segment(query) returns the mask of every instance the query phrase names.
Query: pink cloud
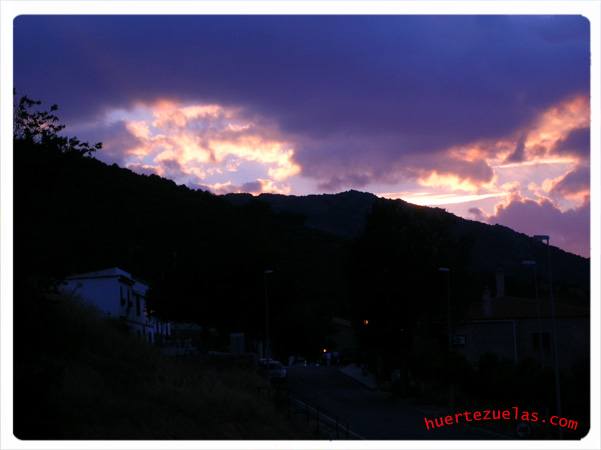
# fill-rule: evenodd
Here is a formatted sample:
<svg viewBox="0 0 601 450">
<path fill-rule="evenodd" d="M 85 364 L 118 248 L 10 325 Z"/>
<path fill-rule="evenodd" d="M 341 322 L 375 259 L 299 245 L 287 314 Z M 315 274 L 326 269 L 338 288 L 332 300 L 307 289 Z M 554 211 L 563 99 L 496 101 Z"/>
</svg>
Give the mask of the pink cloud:
<svg viewBox="0 0 601 450">
<path fill-rule="evenodd" d="M 572 252 L 587 257 L 590 253 L 590 203 L 588 199 L 582 206 L 562 211 L 549 200 L 544 199 L 539 202 L 514 196 L 509 203 L 498 205 L 495 214 L 487 218 L 488 223 L 504 225 L 528 235 L 543 234 L 551 235 L 551 244 Z M 479 212 L 473 211 L 476 216 Z"/>
<path fill-rule="evenodd" d="M 557 181 L 551 189 L 551 194 L 562 198 L 566 198 L 582 204 L 588 201 L 588 198 L 590 194 L 590 168 L 588 164 L 583 164 L 578 166 Z"/>
<path fill-rule="evenodd" d="M 137 103 L 129 110 L 112 111 L 107 117 L 116 117 L 130 138 L 120 148 L 110 147 L 119 154 L 122 164 L 131 169 L 143 173 L 155 173 L 189 186 L 202 186 L 216 193 L 233 192 L 244 192 L 259 193 L 263 192 L 286 193 L 291 190 L 285 181 L 301 172 L 301 167 L 295 160 L 295 150 L 292 144 L 280 136 L 276 126 L 260 118 L 245 113 L 239 108 L 210 104 L 187 104 L 166 100 L 162 100 L 152 103 Z M 241 178 L 255 181 L 240 184 Z"/>
</svg>

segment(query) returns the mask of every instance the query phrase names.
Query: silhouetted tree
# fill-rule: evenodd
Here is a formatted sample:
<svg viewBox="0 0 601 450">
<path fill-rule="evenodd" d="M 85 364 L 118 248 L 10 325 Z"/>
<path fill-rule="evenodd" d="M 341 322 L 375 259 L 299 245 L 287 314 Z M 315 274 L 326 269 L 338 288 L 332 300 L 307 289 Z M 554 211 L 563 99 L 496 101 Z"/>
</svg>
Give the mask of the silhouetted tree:
<svg viewBox="0 0 601 450">
<path fill-rule="evenodd" d="M 36 109 L 42 102 L 38 100 L 33 100 L 26 96 L 21 96 L 17 101 L 14 93 L 15 100 L 13 108 L 13 140 L 25 143 L 33 143 L 41 145 L 49 149 L 55 150 L 64 153 L 76 153 L 87 157 L 97 150 L 103 148 L 101 143 L 90 144 L 82 141 L 75 137 L 62 136 L 59 134 L 66 126 L 60 123 L 60 119 L 55 113 L 58 109 L 58 105 L 53 104 L 48 111 Z"/>
</svg>

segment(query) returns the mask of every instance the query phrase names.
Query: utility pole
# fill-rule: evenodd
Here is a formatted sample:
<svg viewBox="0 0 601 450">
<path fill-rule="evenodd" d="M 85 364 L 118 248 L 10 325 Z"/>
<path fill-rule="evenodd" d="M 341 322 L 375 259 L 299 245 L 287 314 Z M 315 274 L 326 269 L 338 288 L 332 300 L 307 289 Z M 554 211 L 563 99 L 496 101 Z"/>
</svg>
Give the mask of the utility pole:
<svg viewBox="0 0 601 450">
<path fill-rule="evenodd" d="M 439 267 L 438 271 L 446 274 L 446 280 L 447 302 L 447 325 L 448 341 L 449 353 L 452 349 L 452 335 L 451 312 L 451 305 L 450 282 L 450 269 L 445 267 Z"/>
<path fill-rule="evenodd" d="M 541 301 L 538 294 L 537 269 L 537 265 L 536 261 L 532 260 L 526 260 L 522 261 L 522 265 L 531 266 L 533 269 L 534 294 L 537 307 L 539 337 L 538 346 L 539 344 L 539 355 L 541 366 L 544 369 L 545 362 L 544 351 L 542 341 L 543 337 L 542 314 L 541 305 Z"/>
<path fill-rule="evenodd" d="M 438 270 L 440 272 L 446 274 L 446 282 L 447 300 L 447 324 L 448 342 L 449 362 L 450 364 L 450 357 L 452 352 L 453 340 L 452 328 L 451 315 L 451 302 L 450 279 L 450 269 L 446 267 L 439 267 Z M 453 381 L 450 381 L 449 388 L 449 406 L 454 408 L 455 404 L 455 386 Z"/>
<path fill-rule="evenodd" d="M 550 235 L 535 235 L 533 238 L 542 242 L 546 243 L 547 251 L 548 276 L 549 282 L 549 296 L 551 311 L 552 326 L 553 334 L 552 338 L 553 350 L 555 387 L 555 391 L 557 415 L 561 417 L 561 399 L 560 378 L 558 349 L 558 338 L 555 301 L 553 291 L 552 270 L 551 263 L 550 240 Z M 559 429 L 561 439 L 563 436 L 563 432 L 561 428 Z"/>
<path fill-rule="evenodd" d="M 269 307 L 269 299 L 267 283 L 267 275 L 272 274 L 273 270 L 269 269 L 265 269 L 263 273 L 264 283 L 265 307 L 265 350 L 264 352 L 265 358 L 271 358 L 271 349 L 270 336 L 269 319 L 270 314 Z"/>
</svg>

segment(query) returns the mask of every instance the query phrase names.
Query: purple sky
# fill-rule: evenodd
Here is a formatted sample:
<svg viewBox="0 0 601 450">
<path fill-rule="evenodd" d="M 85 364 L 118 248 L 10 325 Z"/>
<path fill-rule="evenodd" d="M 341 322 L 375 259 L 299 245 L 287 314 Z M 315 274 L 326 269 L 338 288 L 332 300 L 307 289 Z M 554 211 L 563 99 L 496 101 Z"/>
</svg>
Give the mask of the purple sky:
<svg viewBox="0 0 601 450">
<path fill-rule="evenodd" d="M 145 173 L 155 173 L 192 186 L 222 192 L 274 192 L 300 194 L 357 189 L 421 204 L 441 206 L 461 216 L 491 223 L 500 223 L 529 234 L 550 234 L 554 244 L 581 255 L 589 256 L 589 23 L 581 16 L 20 16 L 15 21 L 15 86 L 17 91 L 49 103 L 59 103 L 68 132 L 106 145 L 96 157 Z"/>
</svg>

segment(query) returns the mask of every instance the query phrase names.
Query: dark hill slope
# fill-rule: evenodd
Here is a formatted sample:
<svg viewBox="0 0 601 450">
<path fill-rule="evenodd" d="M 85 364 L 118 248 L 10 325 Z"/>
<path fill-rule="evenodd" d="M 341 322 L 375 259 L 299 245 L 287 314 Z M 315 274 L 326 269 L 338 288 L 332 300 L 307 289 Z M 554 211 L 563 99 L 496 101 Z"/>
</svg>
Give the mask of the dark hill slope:
<svg viewBox="0 0 601 450">
<path fill-rule="evenodd" d="M 351 190 L 351 191 L 331 195 L 327 194 L 300 196 L 290 196 L 275 194 L 261 194 L 256 198 L 269 204 L 274 211 L 300 215 L 305 218 L 304 223 L 307 227 L 314 228 L 346 238 L 354 238 L 360 235 L 364 228 L 367 217 L 373 204 L 378 198 L 373 194 Z M 249 194 L 229 194 L 225 196 L 231 203 L 240 205 L 249 202 L 253 197 Z"/>
<path fill-rule="evenodd" d="M 469 268 L 477 272 L 492 272 L 500 268 L 510 272 L 524 270 L 520 263 L 525 260 L 536 260 L 542 270 L 546 272 L 547 256 L 546 246 L 528 236 L 501 225 L 491 225 L 458 217 L 441 209 L 413 205 L 401 200 L 391 200 L 381 199 L 372 194 L 352 190 L 336 194 L 293 196 L 262 194 L 256 198 L 269 204 L 274 211 L 300 215 L 303 219 L 306 226 L 347 238 L 356 238 L 363 233 L 370 212 L 375 203 L 394 203 L 399 205 L 399 220 L 413 220 L 414 214 L 433 221 L 435 217 L 446 217 L 449 231 L 470 245 Z M 551 256 L 554 280 L 559 283 L 587 287 L 589 283 L 589 260 L 551 246 Z M 232 204 L 246 204 L 254 198 L 249 194 L 230 194 L 225 196 Z"/>
<path fill-rule="evenodd" d="M 160 314 L 174 320 L 195 321 L 227 331 L 244 331 L 250 337 L 263 335 L 265 286 L 268 282 L 273 315 L 272 332 L 276 337 L 282 328 L 289 331 L 277 344 L 295 351 L 306 347 L 319 348 L 332 314 L 337 314 L 345 306 L 348 244 L 345 239 L 303 226 L 295 215 L 273 214 L 265 203 L 254 200 L 243 206 L 234 206 L 222 198 L 206 192 L 192 190 L 157 176 L 139 175 L 115 165 L 109 166 L 95 159 L 74 154 L 62 154 L 40 145 L 26 144 L 16 141 L 15 146 L 15 289 L 60 279 L 69 274 L 119 266 L 148 282 L 152 289 L 150 298 L 153 308 Z M 267 268 L 275 272 L 266 280 L 264 274 Z"/>
<path fill-rule="evenodd" d="M 266 282 L 273 305 L 275 332 L 288 330 L 288 347 L 318 346 L 326 331 L 331 315 L 348 313 L 350 291 L 362 265 L 374 268 L 395 262 L 397 269 L 419 267 L 427 271 L 439 265 L 455 263 L 462 271 L 487 274 L 502 266 L 528 294 L 528 273 L 520 264 L 523 259 L 537 259 L 543 273 L 546 269 L 546 247 L 530 238 L 506 228 L 465 220 L 439 209 L 416 206 L 402 201 L 384 200 L 370 194 L 351 191 L 339 194 L 299 197 L 264 194 L 257 198 L 247 195 L 216 196 L 202 191 L 192 190 L 157 176 L 145 176 L 87 157 L 57 153 L 39 146 L 15 144 L 15 280 L 17 284 L 120 265 L 153 285 L 152 300 L 157 311 L 173 319 L 196 320 L 261 336 Z M 588 299 L 589 261 L 552 247 L 553 273 L 557 292 L 567 299 Z M 274 274 L 266 281 L 264 270 L 273 268 Z M 365 278 L 367 288 L 380 281 Z M 435 276 L 425 271 L 423 284 Z M 424 261 L 422 267 L 413 264 L 417 257 Z M 441 251 L 441 242 L 453 243 Z"/>
</svg>

